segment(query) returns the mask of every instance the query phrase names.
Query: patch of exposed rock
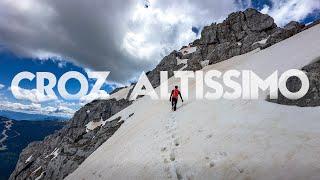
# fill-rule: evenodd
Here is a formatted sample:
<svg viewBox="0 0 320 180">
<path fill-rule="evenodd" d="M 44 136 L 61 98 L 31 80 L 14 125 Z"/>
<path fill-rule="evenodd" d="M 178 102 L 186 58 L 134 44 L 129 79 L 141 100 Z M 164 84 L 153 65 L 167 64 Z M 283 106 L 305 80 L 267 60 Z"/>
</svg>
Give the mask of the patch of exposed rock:
<svg viewBox="0 0 320 180">
<path fill-rule="evenodd" d="M 156 87 L 160 85 L 160 71 L 168 71 L 168 76 L 169 78 L 173 76 L 174 74 L 173 72 L 178 70 L 183 67 L 183 64 L 178 65 L 177 61 L 177 57 L 181 57 L 182 56 L 181 53 L 177 52 L 178 51 L 173 51 L 168 55 L 164 57 L 156 67 L 156 68 L 151 71 L 147 73 L 147 77 L 148 77 L 153 87 Z"/>
<path fill-rule="evenodd" d="M 297 22 L 293 21 L 292 21 L 283 27 L 285 28 L 277 28 L 274 33 L 272 33 L 270 37 L 268 39 L 264 48 L 268 47 L 279 42 L 292 36 L 302 31 L 305 26 Z"/>
<path fill-rule="evenodd" d="M 308 91 L 306 95 L 300 99 L 294 100 L 289 99 L 282 95 L 280 91 L 278 92 L 279 96 L 278 99 L 272 100 L 268 97 L 268 101 L 280 104 L 287 105 L 293 105 L 303 107 L 309 107 L 320 106 L 320 60 L 319 60 L 302 68 L 302 70 L 307 73 L 306 74 L 308 77 L 310 86 Z M 292 77 L 290 78 L 289 78 L 286 84 L 289 91 L 293 92 L 297 92 L 301 87 L 301 81 L 296 77 Z"/>
<path fill-rule="evenodd" d="M 258 42 L 267 38 L 276 30 L 277 26 L 274 22 L 273 18 L 265 14 L 263 14 L 254 9 L 247 9 L 246 11 L 240 12 L 231 13 L 222 23 L 216 24 L 215 23 L 205 27 L 201 33 L 201 38 L 193 42 L 194 45 L 198 46 L 202 53 L 200 54 L 202 55 L 200 61 L 209 60 L 211 64 L 215 63 L 231 58 L 231 57 L 246 53 L 260 47 Z"/>
</svg>

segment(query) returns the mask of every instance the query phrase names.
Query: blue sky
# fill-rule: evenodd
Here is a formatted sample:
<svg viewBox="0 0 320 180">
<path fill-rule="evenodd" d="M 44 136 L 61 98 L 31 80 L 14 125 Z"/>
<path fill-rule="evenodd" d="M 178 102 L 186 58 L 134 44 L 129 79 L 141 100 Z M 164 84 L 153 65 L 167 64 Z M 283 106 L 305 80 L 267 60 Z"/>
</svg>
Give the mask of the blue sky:
<svg viewBox="0 0 320 180">
<path fill-rule="evenodd" d="M 49 72 L 54 73 L 58 80 L 65 72 L 71 71 L 76 71 L 81 73 L 87 77 L 89 84 L 89 91 L 91 90 L 95 81 L 94 79 L 88 79 L 86 69 L 83 68 L 65 60 L 55 58 L 43 59 L 32 58 L 22 57 L 16 55 L 8 50 L 4 50 L 0 52 L 0 70 L 1 74 L 0 79 L 0 103 L 7 104 L 3 102 L 12 102 L 19 103 L 25 105 L 30 105 L 30 107 L 21 107 L 17 106 L 15 110 L 20 111 L 32 111 L 32 104 L 41 104 L 42 108 L 49 107 L 56 108 L 51 110 L 52 111 L 46 110 L 48 111 L 43 110 L 42 114 L 43 113 L 58 115 L 69 115 L 72 111 L 78 109 L 86 102 L 66 100 L 61 97 L 58 91 L 56 85 L 53 89 L 58 97 L 58 101 L 39 102 L 35 102 L 28 100 L 17 100 L 12 94 L 10 88 L 11 82 L 15 75 L 21 72 L 26 71 L 36 74 L 36 72 Z M 80 89 L 80 84 L 76 79 L 71 79 L 67 82 L 66 87 L 67 91 L 71 94 L 77 93 Z M 22 80 L 19 85 L 21 88 L 28 89 L 34 89 L 36 86 L 36 81 L 35 79 L 31 81 L 27 80 Z M 109 93 L 117 86 L 113 84 L 109 84 L 105 83 L 102 89 Z M 59 106 L 64 107 L 60 111 L 55 109 Z M 40 110 L 36 108 L 32 113 L 36 113 Z M 5 105 L 0 108 L 9 110 Z M 46 84 L 49 82 L 45 82 L 45 86 Z M 66 108 L 70 108 L 70 110 Z"/>
<path fill-rule="evenodd" d="M 59 99 L 43 102 L 18 99 L 14 98 L 10 90 L 10 85 L 14 76 L 21 71 L 38 72 L 51 72 L 59 79 L 62 74 L 69 71 L 77 71 L 86 75 L 87 70 L 111 71 L 110 78 L 105 84 L 102 89 L 110 93 L 116 86 L 126 85 L 133 81 L 140 74 L 142 70 L 147 71 L 151 69 L 167 54 L 174 49 L 178 49 L 199 37 L 201 28 L 216 21 L 220 22 L 231 12 L 253 7 L 263 12 L 271 15 L 279 26 L 283 26 L 290 21 L 294 20 L 304 23 L 308 23 L 320 18 L 320 0 L 228 0 L 224 1 L 216 0 L 191 1 L 185 0 L 174 1 L 170 0 L 149 0 L 149 7 L 145 8 L 143 0 L 132 1 L 122 0 L 115 2 L 106 2 L 101 0 L 85 1 L 23 0 L 25 1 L 0 1 L 0 109 L 7 109 L 26 112 L 71 116 L 73 112 L 81 107 L 86 102 L 64 100 L 59 94 L 55 86 L 54 90 Z M 71 93 L 77 92 L 81 86 L 75 79 L 67 82 L 67 90 Z M 35 89 L 35 80 L 31 81 L 23 80 L 20 85 L 23 89 Z M 93 85 L 95 81 L 91 80 L 89 85 Z M 90 11 L 90 13 L 83 13 L 83 10 Z"/>
</svg>

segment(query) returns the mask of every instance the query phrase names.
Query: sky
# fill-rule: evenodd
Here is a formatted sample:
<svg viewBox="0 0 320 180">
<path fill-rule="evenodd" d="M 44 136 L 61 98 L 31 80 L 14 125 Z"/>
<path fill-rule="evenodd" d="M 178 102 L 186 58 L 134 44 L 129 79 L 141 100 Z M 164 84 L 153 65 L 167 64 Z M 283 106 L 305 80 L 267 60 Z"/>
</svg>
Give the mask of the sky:
<svg viewBox="0 0 320 180">
<path fill-rule="evenodd" d="M 46 114 L 70 116 L 79 108 L 93 99 L 73 101 L 63 99 L 59 94 L 55 86 L 54 90 L 58 98 L 49 100 L 39 99 L 36 91 L 26 91 L 26 96 L 18 99 L 13 96 L 10 89 L 11 81 L 16 74 L 22 71 L 39 72 L 51 72 L 56 75 L 57 79 L 64 73 L 70 71 L 77 71 L 85 74 L 89 71 L 111 71 L 102 89 L 108 92 L 112 91 L 115 87 L 127 85 L 137 79 L 141 72 L 151 70 L 162 58 L 173 50 L 178 49 L 199 37 L 202 28 L 214 22 L 221 22 L 229 13 L 252 7 L 273 17 L 278 26 L 283 26 L 292 20 L 304 23 L 308 23 L 320 18 L 320 0 L 201 0 L 197 1 L 183 0 L 119 0 L 115 1 L 107 0 L 22 0 L 0 0 L 0 109 Z M 69 93 L 75 93 L 81 88 L 77 80 L 69 80 L 66 86 Z M 19 85 L 26 90 L 35 89 L 35 80 L 31 81 L 24 80 Z M 94 84 L 94 80 L 90 80 L 90 88 Z"/>
</svg>

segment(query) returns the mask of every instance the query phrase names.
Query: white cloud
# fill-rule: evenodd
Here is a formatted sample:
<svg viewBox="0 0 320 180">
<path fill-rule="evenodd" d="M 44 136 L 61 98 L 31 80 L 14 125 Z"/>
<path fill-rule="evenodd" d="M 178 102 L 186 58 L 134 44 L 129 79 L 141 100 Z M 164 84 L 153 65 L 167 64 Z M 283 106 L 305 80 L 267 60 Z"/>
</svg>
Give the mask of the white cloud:
<svg viewBox="0 0 320 180">
<path fill-rule="evenodd" d="M 75 111 L 72 109 L 64 106 L 50 107 L 52 106 L 47 106 L 43 108 L 42 109 L 41 111 L 48 114 L 63 114 L 72 115 Z"/>
<path fill-rule="evenodd" d="M 140 63 L 150 62 L 153 64 L 157 63 L 162 57 L 168 54 L 174 49 L 178 49 L 196 39 L 197 35 L 192 31 L 192 27 L 202 27 L 216 21 L 220 21 L 233 11 L 240 10 L 240 6 L 232 0 L 228 0 L 224 1 L 216 0 L 191 1 L 185 0 L 174 1 L 164 0 L 151 0 L 149 8 L 145 8 L 138 3 L 132 10 L 132 14 L 128 21 L 129 26 L 123 38 L 122 47 L 126 52 L 140 61 Z"/>
<path fill-rule="evenodd" d="M 18 93 L 13 93 L 14 97 L 20 100 L 28 100 L 35 103 L 44 102 L 48 101 L 57 100 L 57 97 L 53 95 L 45 95 L 42 93 L 41 93 L 36 89 L 31 89 L 31 90 L 18 87 L 14 86 L 11 86 L 10 89 L 12 92 L 16 92 Z"/>
<path fill-rule="evenodd" d="M 154 6 L 150 6 L 150 8 L 145 8 L 138 4 L 134 9 L 132 17 L 130 20 L 130 24 L 132 24 L 126 33 L 123 39 L 122 46 L 130 55 L 142 60 L 154 62 L 156 60 L 160 60 L 162 56 L 167 54 L 170 50 L 176 49 L 190 42 L 196 38 L 196 34 L 192 32 L 191 28 L 194 23 L 195 19 L 186 12 L 186 9 L 181 9 L 177 8 L 171 9 L 161 9 L 161 7 L 157 7 L 156 4 Z"/>
<path fill-rule="evenodd" d="M 320 1 L 318 0 L 272 0 L 272 7 L 270 7 L 266 5 L 264 7 L 261 11 L 263 13 L 271 15 L 275 20 L 275 21 L 278 25 L 283 26 L 287 24 L 288 22 L 293 21 L 300 21 L 307 17 L 309 14 L 317 10 L 320 10 Z"/>
<path fill-rule="evenodd" d="M 24 112 L 29 113 L 33 113 L 49 115 L 54 115 L 71 116 L 73 115 L 75 111 L 73 109 L 63 106 L 58 106 L 54 107 L 50 106 L 44 106 L 44 107 L 40 104 L 35 103 L 25 104 L 14 102 L 4 101 L 0 101 L 0 109 L 8 110 L 13 111 Z"/>
<path fill-rule="evenodd" d="M 5 86 L 6 85 L 0 84 L 0 90 L 4 88 Z"/>
<path fill-rule="evenodd" d="M 0 108 L 3 109 L 9 110 L 26 111 L 41 111 L 41 104 L 32 103 L 27 105 L 26 104 L 16 103 L 6 101 L 2 101 L 0 105 Z"/>
</svg>

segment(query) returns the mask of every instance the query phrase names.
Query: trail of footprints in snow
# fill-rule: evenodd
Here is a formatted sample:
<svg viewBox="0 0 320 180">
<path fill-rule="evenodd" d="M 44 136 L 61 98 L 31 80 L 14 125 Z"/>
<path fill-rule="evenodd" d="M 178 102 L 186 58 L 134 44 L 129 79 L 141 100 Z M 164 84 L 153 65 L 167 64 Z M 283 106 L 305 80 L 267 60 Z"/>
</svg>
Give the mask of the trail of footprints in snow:
<svg viewBox="0 0 320 180">
<path fill-rule="evenodd" d="M 176 119 L 172 113 L 171 113 L 166 121 L 166 122 L 165 126 L 167 135 L 166 139 L 165 144 L 161 149 L 161 153 L 162 155 L 163 161 L 165 164 L 165 172 L 167 176 L 167 178 L 172 179 L 170 178 L 178 179 L 182 179 L 182 175 L 178 172 L 177 165 L 176 157 L 175 152 L 176 154 L 176 149 L 180 144 L 179 139 L 176 134 L 177 124 L 177 123 Z"/>
<path fill-rule="evenodd" d="M 180 180 L 185 178 L 184 177 L 177 167 L 176 151 L 177 149 L 180 145 L 179 138 L 176 131 L 177 129 L 177 121 L 173 113 L 170 113 L 169 118 L 166 119 L 166 125 L 165 123 L 166 132 L 166 136 L 167 134 L 166 140 L 161 148 L 161 155 L 165 164 L 165 172 L 168 179 L 176 179 Z M 213 155 L 216 157 L 214 158 L 205 157 L 205 159 L 208 163 L 208 166 L 211 168 L 215 166 L 215 160 L 219 159 L 223 159 L 227 156 L 227 152 L 219 152 Z M 186 176 L 187 179 L 193 179 L 191 174 Z M 210 134 L 205 137 L 209 139 L 213 136 Z M 244 170 L 238 170 L 241 174 Z M 203 130 L 199 130 L 200 133 Z"/>
</svg>

